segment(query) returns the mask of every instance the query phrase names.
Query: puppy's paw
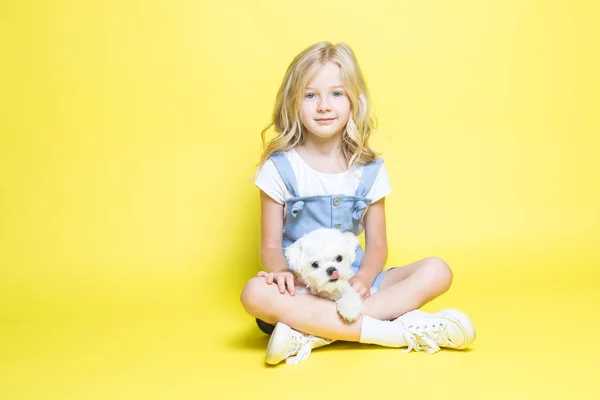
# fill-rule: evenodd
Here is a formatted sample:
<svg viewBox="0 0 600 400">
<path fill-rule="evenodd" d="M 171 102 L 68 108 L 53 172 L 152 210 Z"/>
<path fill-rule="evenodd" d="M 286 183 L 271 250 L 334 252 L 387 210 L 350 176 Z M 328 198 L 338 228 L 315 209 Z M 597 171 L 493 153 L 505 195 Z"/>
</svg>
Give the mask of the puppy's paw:
<svg viewBox="0 0 600 400">
<path fill-rule="evenodd" d="M 337 300 L 336 304 L 338 313 L 346 320 L 350 322 L 355 321 L 361 314 L 363 310 L 363 305 L 362 300 L 356 293 L 354 295 L 350 293 L 346 294 Z"/>
</svg>

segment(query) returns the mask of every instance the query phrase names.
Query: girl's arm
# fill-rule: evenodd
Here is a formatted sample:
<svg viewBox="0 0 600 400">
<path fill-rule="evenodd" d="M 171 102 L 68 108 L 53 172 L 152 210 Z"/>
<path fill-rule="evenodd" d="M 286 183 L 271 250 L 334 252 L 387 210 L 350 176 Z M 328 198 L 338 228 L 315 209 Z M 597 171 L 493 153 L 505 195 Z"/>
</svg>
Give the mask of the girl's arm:
<svg viewBox="0 0 600 400">
<path fill-rule="evenodd" d="M 284 221 L 283 205 L 276 202 L 271 197 L 261 190 L 260 192 L 261 204 L 261 233 L 260 256 L 260 262 L 265 271 L 260 271 L 257 276 L 266 278 L 266 283 L 270 285 L 274 283 L 277 285 L 280 293 L 284 294 L 288 291 L 291 295 L 295 295 L 295 289 L 294 276 L 287 266 L 282 250 L 283 227 Z"/>
<path fill-rule="evenodd" d="M 383 198 L 370 205 L 364 219 L 365 243 L 365 254 L 359 271 L 353 278 L 353 285 L 362 297 L 368 297 L 370 287 L 376 278 L 378 274 L 382 271 L 386 261 L 388 252 L 387 243 L 385 212 L 385 198 Z"/>
<path fill-rule="evenodd" d="M 260 262 L 265 271 L 270 272 L 274 272 L 289 271 L 282 250 L 283 227 L 284 221 L 284 208 L 282 204 L 278 203 L 261 190 L 260 192 L 261 210 L 261 232 L 260 255 Z"/>
</svg>

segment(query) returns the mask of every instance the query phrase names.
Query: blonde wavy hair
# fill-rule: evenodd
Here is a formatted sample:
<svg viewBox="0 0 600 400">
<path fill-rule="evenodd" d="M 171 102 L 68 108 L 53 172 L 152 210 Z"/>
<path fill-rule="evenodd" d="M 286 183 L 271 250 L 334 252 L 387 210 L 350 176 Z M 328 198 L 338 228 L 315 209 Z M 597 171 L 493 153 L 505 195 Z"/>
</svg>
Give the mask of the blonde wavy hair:
<svg viewBox="0 0 600 400">
<path fill-rule="evenodd" d="M 376 160 L 377 154 L 368 146 L 368 139 L 376 127 L 376 120 L 371 111 L 369 96 L 366 84 L 363 75 L 353 51 L 348 45 L 343 43 L 333 44 L 329 42 L 320 42 L 308 47 L 295 57 L 288 67 L 277 94 L 271 123 L 261 133 L 263 151 L 259 165 L 262 166 L 269 158 L 274 153 L 287 150 L 303 143 L 306 138 L 306 133 L 300 117 L 300 104 L 304 96 L 305 87 L 317 70 L 329 62 L 334 62 L 340 67 L 344 87 L 351 104 L 351 113 L 343 133 L 343 139 L 341 151 L 348 162 L 348 169 L 354 164 L 363 165 Z M 276 132 L 277 136 L 267 142 L 266 135 L 271 126 Z"/>
</svg>

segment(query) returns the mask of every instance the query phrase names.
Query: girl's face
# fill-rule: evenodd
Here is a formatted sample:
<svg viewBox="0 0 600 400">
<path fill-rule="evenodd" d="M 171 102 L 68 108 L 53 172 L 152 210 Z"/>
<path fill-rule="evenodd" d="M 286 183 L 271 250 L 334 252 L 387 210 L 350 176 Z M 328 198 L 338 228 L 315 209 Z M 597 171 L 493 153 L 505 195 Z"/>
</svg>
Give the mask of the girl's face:
<svg viewBox="0 0 600 400">
<path fill-rule="evenodd" d="M 327 139 L 342 134 L 350 115 L 351 103 L 344 89 L 342 80 L 340 67 L 333 62 L 329 62 L 319 69 L 308 83 L 300 106 L 301 122 L 308 132 L 320 138 Z"/>
</svg>

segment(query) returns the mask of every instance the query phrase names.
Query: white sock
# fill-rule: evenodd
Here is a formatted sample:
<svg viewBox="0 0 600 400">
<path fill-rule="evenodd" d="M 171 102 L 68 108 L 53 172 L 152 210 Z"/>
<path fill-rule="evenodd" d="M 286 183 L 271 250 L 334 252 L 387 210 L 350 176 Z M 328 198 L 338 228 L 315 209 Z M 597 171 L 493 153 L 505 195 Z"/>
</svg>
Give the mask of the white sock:
<svg viewBox="0 0 600 400">
<path fill-rule="evenodd" d="M 391 321 L 384 321 L 375 319 L 367 316 L 363 316 L 362 321 L 361 334 L 359 342 L 366 344 L 375 344 L 388 347 L 406 347 L 407 344 L 402 333 L 402 325 Z"/>
</svg>

